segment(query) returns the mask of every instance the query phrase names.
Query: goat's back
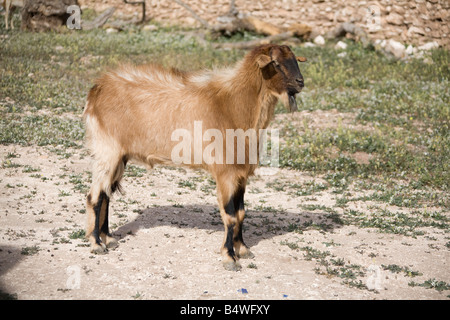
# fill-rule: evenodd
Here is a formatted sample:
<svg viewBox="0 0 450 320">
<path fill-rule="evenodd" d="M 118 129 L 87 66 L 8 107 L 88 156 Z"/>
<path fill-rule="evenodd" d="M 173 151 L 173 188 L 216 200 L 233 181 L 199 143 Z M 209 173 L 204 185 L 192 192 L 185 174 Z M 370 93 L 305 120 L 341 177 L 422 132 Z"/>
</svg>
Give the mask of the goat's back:
<svg viewBox="0 0 450 320">
<path fill-rule="evenodd" d="M 172 133 L 177 129 L 185 129 L 192 133 L 194 132 L 194 122 L 201 120 L 203 125 L 202 130 L 227 127 L 226 121 L 206 88 L 200 88 L 193 83 L 189 81 L 190 74 L 175 69 L 167 70 L 157 65 L 131 66 L 127 65 L 105 74 L 99 79 L 89 93 L 84 114 L 88 140 L 103 140 L 109 144 L 113 142 L 118 145 L 121 153 L 141 160 L 145 162 L 170 162 L 171 151 L 178 141 L 171 141 Z"/>
</svg>

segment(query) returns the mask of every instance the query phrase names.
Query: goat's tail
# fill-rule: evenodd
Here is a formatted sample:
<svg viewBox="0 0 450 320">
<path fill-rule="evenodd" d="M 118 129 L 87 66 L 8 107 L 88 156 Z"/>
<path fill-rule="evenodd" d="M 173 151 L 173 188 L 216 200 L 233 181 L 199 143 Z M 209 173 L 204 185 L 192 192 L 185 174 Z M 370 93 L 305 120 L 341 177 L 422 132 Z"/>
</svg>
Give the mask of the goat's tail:
<svg viewBox="0 0 450 320">
<path fill-rule="evenodd" d="M 88 94 L 86 105 L 85 104 L 83 115 L 85 118 L 86 114 L 90 108 L 90 106 L 92 106 L 96 104 L 98 97 L 99 96 L 101 91 L 101 87 L 99 85 L 95 84 L 90 90 Z"/>
</svg>

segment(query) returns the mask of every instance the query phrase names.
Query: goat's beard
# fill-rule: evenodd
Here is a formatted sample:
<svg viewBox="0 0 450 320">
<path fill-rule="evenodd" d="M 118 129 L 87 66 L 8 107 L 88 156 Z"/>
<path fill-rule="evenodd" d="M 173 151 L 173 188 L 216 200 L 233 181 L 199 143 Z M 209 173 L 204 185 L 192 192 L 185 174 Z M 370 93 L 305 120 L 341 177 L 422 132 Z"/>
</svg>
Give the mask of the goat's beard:
<svg viewBox="0 0 450 320">
<path fill-rule="evenodd" d="M 298 110 L 295 94 L 293 95 L 288 95 L 289 99 L 289 107 L 291 112 L 294 112 Z"/>
<path fill-rule="evenodd" d="M 298 110 L 295 94 L 290 94 L 286 92 L 285 92 L 281 94 L 278 94 L 278 97 L 284 105 L 288 111 L 293 112 L 297 111 Z"/>
</svg>

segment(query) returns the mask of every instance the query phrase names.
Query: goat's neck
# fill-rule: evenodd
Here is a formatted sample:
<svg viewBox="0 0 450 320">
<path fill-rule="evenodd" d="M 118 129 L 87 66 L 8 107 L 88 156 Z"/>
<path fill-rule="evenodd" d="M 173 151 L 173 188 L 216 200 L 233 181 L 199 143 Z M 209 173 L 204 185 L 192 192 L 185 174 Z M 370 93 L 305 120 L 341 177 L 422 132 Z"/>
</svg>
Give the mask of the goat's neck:
<svg viewBox="0 0 450 320">
<path fill-rule="evenodd" d="M 259 130 L 260 129 L 264 129 L 268 127 L 272 119 L 273 119 L 275 107 L 278 100 L 278 98 L 272 94 L 268 92 L 264 92 L 266 93 L 260 95 L 261 100 L 258 107 L 259 115 L 255 128 L 255 129 Z"/>
<path fill-rule="evenodd" d="M 257 130 L 265 128 L 268 126 L 273 117 L 274 109 L 278 99 L 266 89 L 263 80 L 260 69 L 256 66 L 250 66 L 244 64 L 237 71 L 233 81 L 235 90 L 232 91 L 233 99 L 231 114 L 237 127 L 245 130 L 252 128 Z"/>
</svg>

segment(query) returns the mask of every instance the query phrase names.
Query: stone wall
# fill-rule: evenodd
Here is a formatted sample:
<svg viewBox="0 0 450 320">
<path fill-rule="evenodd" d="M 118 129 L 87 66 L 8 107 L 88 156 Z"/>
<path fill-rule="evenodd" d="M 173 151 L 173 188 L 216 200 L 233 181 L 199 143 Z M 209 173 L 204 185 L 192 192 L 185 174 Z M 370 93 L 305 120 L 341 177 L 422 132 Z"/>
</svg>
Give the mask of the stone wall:
<svg viewBox="0 0 450 320">
<path fill-rule="evenodd" d="M 393 39 L 406 44 L 412 44 L 418 46 L 431 41 L 436 42 L 445 47 L 450 49 L 450 0 L 382 0 L 374 1 L 334 0 L 261 0 L 257 1 L 243 0 L 236 0 L 236 8 L 243 13 L 248 13 L 280 26 L 288 26 L 296 21 L 309 24 L 313 29 L 312 37 L 323 34 L 332 29 L 342 22 L 353 22 L 366 30 L 372 39 Z M 170 0 L 146 0 L 147 9 L 145 14 L 149 17 L 162 23 L 197 25 L 198 23 L 185 8 Z M 183 0 L 193 8 L 198 15 L 213 24 L 219 15 L 224 15 L 229 9 L 230 0 Z M 79 0 L 80 4 L 102 10 L 113 5 L 118 7 L 117 15 L 140 15 L 140 6 L 135 6 L 123 3 L 123 0 Z"/>
</svg>

